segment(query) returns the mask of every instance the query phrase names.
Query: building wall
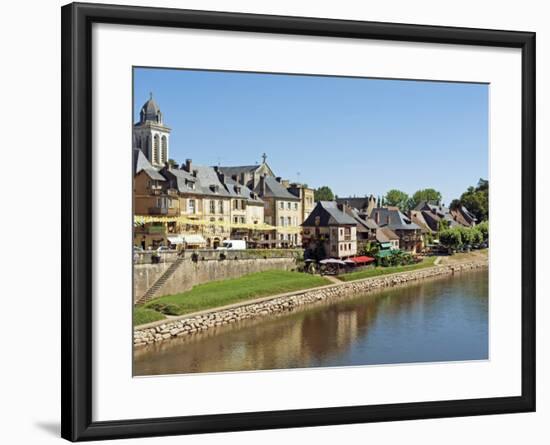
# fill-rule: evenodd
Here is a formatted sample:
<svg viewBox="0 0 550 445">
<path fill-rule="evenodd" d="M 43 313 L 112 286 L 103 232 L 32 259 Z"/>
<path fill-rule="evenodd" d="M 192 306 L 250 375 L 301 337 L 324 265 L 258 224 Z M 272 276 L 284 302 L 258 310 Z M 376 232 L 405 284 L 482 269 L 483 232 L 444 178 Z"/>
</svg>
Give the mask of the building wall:
<svg viewBox="0 0 550 445">
<path fill-rule="evenodd" d="M 275 217 L 273 224 L 277 227 L 276 232 L 276 247 L 281 247 L 289 245 L 297 246 L 302 244 L 301 234 L 302 214 L 302 206 L 300 200 L 274 199 L 275 207 L 274 211 Z"/>
<path fill-rule="evenodd" d="M 209 222 L 214 222 L 220 224 L 204 225 L 202 233 L 207 242 L 207 247 L 214 247 L 222 241 L 230 238 L 231 229 L 229 225 L 231 221 L 231 199 L 227 197 L 209 197 L 203 199 L 203 219 Z"/>
<path fill-rule="evenodd" d="M 268 258 L 266 259 L 252 259 L 210 260 L 194 262 L 190 259 L 183 261 L 172 276 L 159 290 L 155 296 L 169 295 L 190 290 L 195 285 L 217 280 L 221 280 L 240 277 L 246 274 L 270 270 L 292 270 L 296 268 L 296 260 L 292 258 Z M 162 264 L 139 264 L 134 266 L 134 301 L 138 300 L 156 281 L 172 263 L 164 263 Z"/>
</svg>

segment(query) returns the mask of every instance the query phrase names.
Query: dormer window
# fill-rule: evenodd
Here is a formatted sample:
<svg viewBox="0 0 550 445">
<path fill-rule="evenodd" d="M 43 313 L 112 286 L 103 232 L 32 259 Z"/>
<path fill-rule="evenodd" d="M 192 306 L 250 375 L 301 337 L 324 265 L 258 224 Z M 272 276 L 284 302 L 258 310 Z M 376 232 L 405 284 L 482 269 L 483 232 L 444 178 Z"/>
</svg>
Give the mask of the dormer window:
<svg viewBox="0 0 550 445">
<path fill-rule="evenodd" d="M 211 185 L 210 188 L 212 191 L 216 193 L 217 191 L 218 193 L 219 187 L 220 186 L 215 185 Z"/>
</svg>

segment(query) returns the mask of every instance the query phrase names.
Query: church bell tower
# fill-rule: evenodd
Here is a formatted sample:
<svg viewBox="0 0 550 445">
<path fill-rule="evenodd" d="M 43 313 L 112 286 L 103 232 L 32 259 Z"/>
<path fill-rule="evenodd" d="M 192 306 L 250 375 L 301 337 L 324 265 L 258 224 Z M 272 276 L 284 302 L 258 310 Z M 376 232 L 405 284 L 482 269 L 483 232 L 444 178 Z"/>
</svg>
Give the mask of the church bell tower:
<svg viewBox="0 0 550 445">
<path fill-rule="evenodd" d="M 163 115 L 153 97 L 151 92 L 150 97 L 141 108 L 139 122 L 135 123 L 133 129 L 133 147 L 141 150 L 154 167 L 161 167 L 165 165 L 169 158 L 169 137 L 171 129 L 166 126 L 163 122 Z"/>
</svg>

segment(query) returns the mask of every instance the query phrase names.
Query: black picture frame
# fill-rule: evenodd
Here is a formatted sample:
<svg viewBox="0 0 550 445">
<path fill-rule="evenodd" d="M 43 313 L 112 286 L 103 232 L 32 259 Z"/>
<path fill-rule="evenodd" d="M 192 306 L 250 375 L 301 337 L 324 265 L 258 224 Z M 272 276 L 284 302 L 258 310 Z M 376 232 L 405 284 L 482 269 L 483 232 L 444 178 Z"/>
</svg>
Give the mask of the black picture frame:
<svg viewBox="0 0 550 445">
<path fill-rule="evenodd" d="M 62 438 L 74 441 L 296 427 L 506 413 L 535 411 L 535 33 L 523 32 L 309 18 L 94 4 L 74 3 L 62 7 L 62 263 Z M 92 139 L 92 45 L 91 28 L 93 23 L 101 23 L 335 37 L 520 48 L 522 53 L 522 272 L 521 318 L 522 322 L 522 357 L 521 396 L 325 408 L 278 411 L 107 421 L 92 421 Z"/>
</svg>

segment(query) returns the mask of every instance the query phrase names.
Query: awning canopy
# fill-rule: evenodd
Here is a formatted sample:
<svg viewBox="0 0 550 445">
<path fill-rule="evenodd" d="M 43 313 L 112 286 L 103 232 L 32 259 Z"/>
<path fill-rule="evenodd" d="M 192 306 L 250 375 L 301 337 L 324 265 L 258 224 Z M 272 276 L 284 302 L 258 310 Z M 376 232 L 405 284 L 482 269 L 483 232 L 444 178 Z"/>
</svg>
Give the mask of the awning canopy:
<svg viewBox="0 0 550 445">
<path fill-rule="evenodd" d="M 380 258 L 388 257 L 393 255 L 394 251 L 387 249 L 389 250 L 380 250 L 377 254 L 376 256 Z"/>
<path fill-rule="evenodd" d="M 172 244 L 178 245 L 179 244 L 183 244 L 184 240 L 183 240 L 182 236 L 178 235 L 168 235 L 167 238 L 169 243 Z"/>
<path fill-rule="evenodd" d="M 320 261 L 320 264 L 334 264 L 345 265 L 344 261 L 336 259 L 330 258 L 329 259 L 325 259 Z"/>
<path fill-rule="evenodd" d="M 357 264 L 367 264 L 375 261 L 375 258 L 370 257 L 366 256 L 359 256 L 357 257 L 351 258 L 352 261 Z"/>
<path fill-rule="evenodd" d="M 190 234 L 186 235 L 182 235 L 183 241 L 185 243 L 188 245 L 201 245 L 206 244 L 206 241 L 201 235 L 197 234 Z"/>
</svg>

